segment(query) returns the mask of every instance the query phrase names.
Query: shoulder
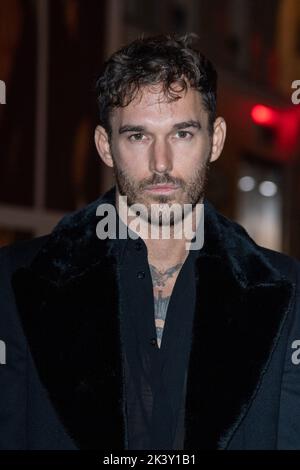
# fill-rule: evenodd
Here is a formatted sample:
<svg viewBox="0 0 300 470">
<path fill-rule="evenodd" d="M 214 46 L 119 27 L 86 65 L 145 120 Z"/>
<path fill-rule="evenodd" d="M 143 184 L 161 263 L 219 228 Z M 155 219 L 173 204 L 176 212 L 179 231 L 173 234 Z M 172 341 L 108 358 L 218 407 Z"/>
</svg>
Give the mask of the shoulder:
<svg viewBox="0 0 300 470">
<path fill-rule="evenodd" d="M 0 272 L 7 274 L 14 272 L 17 268 L 28 265 L 32 260 L 36 254 L 42 247 L 47 241 L 50 235 L 45 235 L 43 236 L 37 237 L 30 240 L 23 241 L 19 241 L 7 246 L 0 248 Z"/>
<path fill-rule="evenodd" d="M 285 277 L 292 282 L 297 284 L 299 290 L 300 289 L 299 285 L 300 281 L 300 261 L 294 258 L 283 253 L 279 252 L 259 246 L 257 247 L 261 252 L 269 261 L 273 266 L 275 268 Z"/>
<path fill-rule="evenodd" d="M 267 259 L 269 263 L 280 275 L 282 280 L 290 283 L 292 290 L 290 315 L 291 327 L 294 331 L 295 325 L 299 328 L 300 324 L 300 262 L 296 259 L 283 253 L 278 252 L 273 250 L 258 246 L 258 248 L 263 256 Z"/>
<path fill-rule="evenodd" d="M 267 248 L 257 244 L 244 227 L 234 220 L 228 218 L 214 209 L 210 202 L 206 201 L 207 210 L 215 215 L 216 219 L 216 224 L 222 234 L 222 239 L 226 246 L 228 244 L 228 249 L 233 250 L 234 247 L 238 255 L 248 257 L 250 253 L 255 253 L 258 255 L 255 259 L 263 259 L 271 266 L 278 271 L 281 276 L 286 278 L 291 281 L 296 282 L 300 282 L 300 261 L 286 254 Z"/>
<path fill-rule="evenodd" d="M 213 240 L 211 252 L 215 252 L 218 248 L 224 255 L 224 259 L 228 258 L 233 270 L 238 273 L 239 279 L 243 279 L 245 283 L 258 284 L 285 280 L 295 284 L 300 284 L 300 262 L 294 258 L 280 252 L 266 248 L 257 244 L 244 227 L 235 221 L 218 212 L 207 199 L 205 202 L 206 226 L 206 240 L 210 238 Z"/>
</svg>

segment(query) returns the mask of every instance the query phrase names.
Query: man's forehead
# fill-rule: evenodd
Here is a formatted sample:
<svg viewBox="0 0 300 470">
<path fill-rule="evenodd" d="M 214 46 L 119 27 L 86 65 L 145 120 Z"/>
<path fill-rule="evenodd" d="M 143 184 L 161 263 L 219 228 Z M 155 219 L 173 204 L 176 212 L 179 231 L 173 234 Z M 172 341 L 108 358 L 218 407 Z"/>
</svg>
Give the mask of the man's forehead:
<svg viewBox="0 0 300 470">
<path fill-rule="evenodd" d="M 160 84 L 159 84 L 142 87 L 137 93 L 132 101 L 126 106 L 114 109 L 111 114 L 112 120 L 120 122 L 127 117 L 137 115 L 143 116 L 144 113 L 175 114 L 185 111 L 193 112 L 197 114 L 206 114 L 200 92 L 190 87 L 185 90 L 172 88 L 172 96 L 168 95 L 164 90 Z"/>
</svg>

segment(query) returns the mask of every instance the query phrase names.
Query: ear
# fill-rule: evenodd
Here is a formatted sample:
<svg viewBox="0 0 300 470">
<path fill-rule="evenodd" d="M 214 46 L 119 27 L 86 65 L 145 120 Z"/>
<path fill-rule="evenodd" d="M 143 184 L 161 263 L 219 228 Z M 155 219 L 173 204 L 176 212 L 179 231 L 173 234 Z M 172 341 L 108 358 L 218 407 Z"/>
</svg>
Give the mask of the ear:
<svg viewBox="0 0 300 470">
<path fill-rule="evenodd" d="M 214 161 L 218 159 L 222 151 L 224 144 L 226 136 L 226 124 L 225 120 L 221 117 L 219 117 L 215 120 L 214 125 L 214 130 L 212 140 L 212 149 L 211 153 L 210 162 Z"/>
<path fill-rule="evenodd" d="M 97 151 L 103 161 L 107 166 L 112 167 L 114 166 L 111 151 L 108 135 L 106 131 L 102 126 L 98 125 L 95 130 L 94 138 Z"/>
</svg>

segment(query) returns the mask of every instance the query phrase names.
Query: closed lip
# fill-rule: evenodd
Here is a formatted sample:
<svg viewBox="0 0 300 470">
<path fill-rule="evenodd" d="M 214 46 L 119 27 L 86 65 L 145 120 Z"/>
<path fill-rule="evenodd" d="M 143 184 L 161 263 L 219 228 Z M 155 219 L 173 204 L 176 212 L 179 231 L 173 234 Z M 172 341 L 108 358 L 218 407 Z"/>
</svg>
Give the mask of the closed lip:
<svg viewBox="0 0 300 470">
<path fill-rule="evenodd" d="M 177 185 L 163 184 L 159 184 L 157 185 L 153 185 L 146 187 L 146 190 L 155 191 L 168 191 L 177 189 L 180 187 Z"/>
</svg>

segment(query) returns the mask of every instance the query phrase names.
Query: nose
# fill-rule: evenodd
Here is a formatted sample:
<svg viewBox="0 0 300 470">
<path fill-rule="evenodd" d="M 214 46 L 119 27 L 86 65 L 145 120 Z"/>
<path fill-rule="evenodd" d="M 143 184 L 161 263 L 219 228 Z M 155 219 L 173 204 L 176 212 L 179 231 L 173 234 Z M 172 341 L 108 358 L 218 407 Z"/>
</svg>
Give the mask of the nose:
<svg viewBox="0 0 300 470">
<path fill-rule="evenodd" d="M 149 171 L 156 173 L 161 173 L 170 172 L 173 168 L 172 153 L 170 148 L 167 142 L 160 140 L 162 141 L 157 141 L 152 144 L 150 160 L 149 165 Z"/>
</svg>

